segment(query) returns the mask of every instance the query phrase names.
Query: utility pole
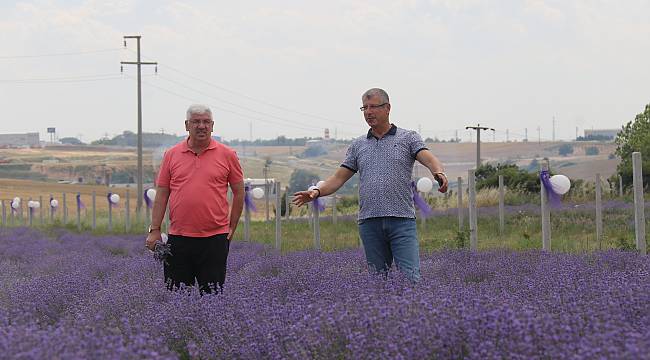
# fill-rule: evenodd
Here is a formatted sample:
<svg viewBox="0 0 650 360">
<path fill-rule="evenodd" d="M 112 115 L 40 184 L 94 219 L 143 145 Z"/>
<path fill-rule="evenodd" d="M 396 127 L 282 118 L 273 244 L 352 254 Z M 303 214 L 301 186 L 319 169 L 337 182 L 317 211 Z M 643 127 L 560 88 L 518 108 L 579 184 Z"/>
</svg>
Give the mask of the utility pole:
<svg viewBox="0 0 650 360">
<path fill-rule="evenodd" d="M 526 127 L 525 130 L 525 137 L 524 141 L 527 142 L 528 142 L 528 132 Z"/>
<path fill-rule="evenodd" d="M 476 168 L 480 167 L 481 162 L 480 153 L 480 136 L 481 130 L 490 130 L 494 132 L 495 130 L 494 128 L 482 127 L 478 123 L 477 126 L 466 126 L 465 129 L 468 130 L 475 130 L 477 135 L 476 139 L 477 145 L 477 149 Z"/>
<path fill-rule="evenodd" d="M 539 126 L 537 127 L 538 137 L 538 145 L 541 144 L 541 130 Z"/>
<path fill-rule="evenodd" d="M 137 65 L 137 96 L 138 104 L 137 145 L 137 197 L 136 213 L 139 215 L 141 211 L 143 199 L 142 195 L 143 193 L 143 165 L 142 132 L 142 107 L 141 84 L 141 65 L 155 65 L 157 70 L 157 62 L 142 62 L 141 59 L 140 45 L 141 35 L 137 35 L 133 36 L 124 36 L 124 45 L 126 48 L 126 39 L 136 39 L 137 43 L 137 62 L 129 62 L 123 61 L 120 65 Z"/>
<path fill-rule="evenodd" d="M 578 136 L 578 126 L 576 126 L 575 133 L 575 139 L 577 142 Z"/>
<path fill-rule="evenodd" d="M 506 143 L 510 142 L 509 141 L 509 129 L 506 129 Z"/>
<path fill-rule="evenodd" d="M 555 121 L 555 116 L 553 116 L 552 131 L 552 139 L 554 143 L 556 139 L 555 132 L 555 126 L 556 122 Z"/>
</svg>

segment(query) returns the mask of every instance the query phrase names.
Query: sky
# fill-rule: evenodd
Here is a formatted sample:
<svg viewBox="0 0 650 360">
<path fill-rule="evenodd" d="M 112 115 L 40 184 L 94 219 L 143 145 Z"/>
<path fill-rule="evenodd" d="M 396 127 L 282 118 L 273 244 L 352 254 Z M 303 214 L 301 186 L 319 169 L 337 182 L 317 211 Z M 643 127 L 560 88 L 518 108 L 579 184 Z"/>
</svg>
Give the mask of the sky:
<svg viewBox="0 0 650 360">
<path fill-rule="evenodd" d="M 554 118 L 556 139 L 570 139 L 585 129 L 620 128 L 650 103 L 650 20 L 650 0 L 611 0 L 385 0 L 275 1 L 147 0 L 37 0 L 18 1 L 0 0 L 0 133 L 38 132 L 47 140 L 46 127 L 56 127 L 59 137 L 74 136 L 85 142 L 137 129 L 137 67 L 127 64 L 121 73 L 119 61 L 136 61 L 136 40 L 128 40 L 124 49 L 123 35 L 141 35 L 142 60 L 160 64 L 142 67 L 143 131 L 184 134 L 185 111 L 190 104 L 201 103 L 212 107 L 215 123 L 214 134 L 230 139 L 322 136 L 325 128 L 338 138 L 353 138 L 368 131 L 360 109 L 362 93 L 373 86 L 385 89 L 391 97 L 391 121 L 400 127 L 417 130 L 425 137 L 448 139 L 457 135 L 466 142 L 472 135 L 463 127 L 478 124 L 495 128 L 495 134 L 485 134 L 486 140 L 522 140 L 527 129 L 529 138 L 547 140 L 552 139 Z"/>
</svg>

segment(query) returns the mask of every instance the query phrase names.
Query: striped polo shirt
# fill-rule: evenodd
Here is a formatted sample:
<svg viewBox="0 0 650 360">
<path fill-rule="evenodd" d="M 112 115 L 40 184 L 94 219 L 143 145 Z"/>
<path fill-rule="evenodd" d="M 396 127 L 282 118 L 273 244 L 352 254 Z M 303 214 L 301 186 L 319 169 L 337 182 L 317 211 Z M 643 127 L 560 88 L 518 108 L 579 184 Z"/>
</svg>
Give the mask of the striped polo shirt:
<svg viewBox="0 0 650 360">
<path fill-rule="evenodd" d="M 420 151 L 428 149 L 417 132 L 400 128 L 392 123 L 391 129 L 381 138 L 376 138 L 369 129 L 368 134 L 355 139 L 347 150 L 346 160 L 340 165 L 360 175 L 359 192 L 359 208 L 358 220 L 379 217 L 392 217 L 415 218 L 415 210 L 411 185 L 411 177 L 416 156 Z"/>
</svg>

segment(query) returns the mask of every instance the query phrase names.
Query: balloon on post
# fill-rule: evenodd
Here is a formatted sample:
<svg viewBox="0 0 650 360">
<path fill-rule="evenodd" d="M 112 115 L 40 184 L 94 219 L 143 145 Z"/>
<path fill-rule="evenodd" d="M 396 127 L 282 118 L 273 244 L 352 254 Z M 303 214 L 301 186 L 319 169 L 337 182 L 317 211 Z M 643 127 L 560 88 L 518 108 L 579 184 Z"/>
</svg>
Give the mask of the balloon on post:
<svg viewBox="0 0 650 360">
<path fill-rule="evenodd" d="M 559 194 L 562 195 L 566 193 L 570 190 L 571 184 L 571 183 L 568 177 L 564 175 L 554 175 L 550 177 L 550 179 L 551 185 L 554 191 Z"/>
<path fill-rule="evenodd" d="M 252 190 L 252 194 L 255 199 L 260 199 L 264 197 L 264 190 L 261 188 L 257 187 L 253 189 Z"/>
<path fill-rule="evenodd" d="M 431 191 L 433 188 L 433 184 L 432 180 L 427 177 L 421 177 L 417 182 L 416 187 L 419 192 L 427 193 Z"/>
</svg>

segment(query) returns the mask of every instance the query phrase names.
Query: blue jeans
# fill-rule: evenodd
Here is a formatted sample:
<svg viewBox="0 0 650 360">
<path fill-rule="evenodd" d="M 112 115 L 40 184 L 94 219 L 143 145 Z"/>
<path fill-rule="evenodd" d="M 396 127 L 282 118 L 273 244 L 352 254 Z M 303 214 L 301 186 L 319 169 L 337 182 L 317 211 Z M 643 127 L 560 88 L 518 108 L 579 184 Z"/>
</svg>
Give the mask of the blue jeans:
<svg viewBox="0 0 650 360">
<path fill-rule="evenodd" d="M 417 282 L 420 278 L 419 245 L 416 228 L 416 220 L 411 218 L 387 217 L 378 217 L 376 218 L 370 218 L 359 221 L 359 232 L 363 244 L 366 257 L 370 269 L 380 273 L 385 273 L 390 269 L 394 260 L 398 269 L 402 272 L 412 281 Z"/>
</svg>

